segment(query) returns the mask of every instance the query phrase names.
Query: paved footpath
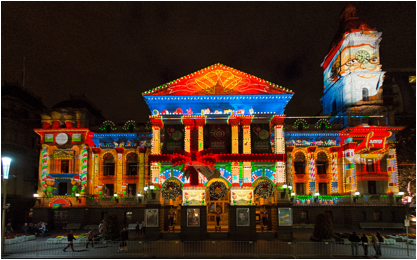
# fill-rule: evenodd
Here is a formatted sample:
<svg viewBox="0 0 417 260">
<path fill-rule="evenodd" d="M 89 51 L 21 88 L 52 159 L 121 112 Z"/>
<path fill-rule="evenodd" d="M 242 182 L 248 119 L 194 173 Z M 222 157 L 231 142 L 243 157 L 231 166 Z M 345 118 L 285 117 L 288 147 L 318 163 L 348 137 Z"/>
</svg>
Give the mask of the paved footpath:
<svg viewBox="0 0 417 260">
<path fill-rule="evenodd" d="M 35 240 L 5 246 L 5 253 L 13 253 L 2 257 L 6 258 L 168 258 L 200 258 L 204 259 L 221 258 L 264 258 L 269 259 L 276 258 L 280 259 L 293 258 L 306 258 L 311 259 L 334 258 L 372 258 L 369 256 L 351 256 L 351 245 L 324 243 L 311 242 L 309 239 L 313 229 L 294 229 L 294 241 L 290 243 L 278 240 L 250 242 L 246 241 L 188 241 L 184 242 L 178 241 L 147 241 L 144 235 L 138 236 L 132 236 L 134 232 L 131 232 L 127 251 L 117 252 L 119 248 L 120 242 L 105 242 L 96 243 L 94 249 L 90 245 L 87 250 L 84 243 L 74 243 L 74 252 L 68 247 L 67 252 L 63 252 L 63 248 L 67 247 L 67 243 L 54 244 L 46 243 L 46 240 L 50 237 L 39 237 Z M 382 258 L 407 258 L 407 254 L 406 245 L 402 244 L 396 245 L 382 245 Z M 416 245 L 409 245 L 409 258 L 416 258 Z M 369 255 L 374 255 L 376 251 L 371 247 L 369 247 Z M 363 255 L 363 247 L 359 246 L 358 253 Z M 65 233 L 65 231 L 57 231 L 51 234 L 60 234 Z M 396 232 L 388 231 L 381 234 L 391 234 Z M 341 233 L 350 231 L 347 230 L 336 230 Z M 76 231 L 76 233 L 84 233 L 84 231 Z M 366 231 L 366 233 L 370 233 L 374 231 Z"/>
</svg>

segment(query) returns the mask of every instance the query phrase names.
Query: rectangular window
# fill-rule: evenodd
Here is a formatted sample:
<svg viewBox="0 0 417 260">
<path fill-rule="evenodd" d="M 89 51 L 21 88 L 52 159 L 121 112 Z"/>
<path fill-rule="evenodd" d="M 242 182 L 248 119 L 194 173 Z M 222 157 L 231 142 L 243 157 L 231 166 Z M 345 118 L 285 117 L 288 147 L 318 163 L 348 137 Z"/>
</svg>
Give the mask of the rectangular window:
<svg viewBox="0 0 417 260">
<path fill-rule="evenodd" d="M 379 211 L 374 211 L 374 221 L 381 221 L 382 219 L 381 212 Z"/>
<path fill-rule="evenodd" d="M 366 159 L 366 166 L 367 172 L 375 172 L 374 161 L 373 159 Z"/>
<path fill-rule="evenodd" d="M 303 183 L 296 183 L 296 194 L 299 195 L 305 195 L 305 184 Z"/>
<path fill-rule="evenodd" d="M 106 184 L 102 187 L 106 189 L 102 192 L 104 193 L 106 197 L 113 197 L 114 195 L 114 184 Z"/>
<path fill-rule="evenodd" d="M 61 173 L 69 173 L 69 160 L 61 160 Z"/>
<path fill-rule="evenodd" d="M 326 162 L 316 162 L 317 172 L 317 174 L 326 174 Z"/>
<path fill-rule="evenodd" d="M 115 168 L 115 164 L 113 163 L 107 163 L 104 167 L 104 175 L 107 176 L 114 176 Z"/>
<path fill-rule="evenodd" d="M 376 189 L 376 181 L 368 181 L 368 193 L 371 194 L 377 194 Z"/>
<path fill-rule="evenodd" d="M 295 174 L 305 174 L 305 170 L 304 163 L 302 162 L 294 162 L 294 166 Z"/>
<path fill-rule="evenodd" d="M 319 183 L 319 194 L 322 195 L 328 195 L 327 190 L 327 183 Z"/>
<path fill-rule="evenodd" d="M 127 169 L 127 175 L 137 175 L 137 163 L 129 163 Z"/>
<path fill-rule="evenodd" d="M 127 195 L 130 197 L 134 197 L 136 194 L 136 184 L 128 184 L 127 187 Z"/>
</svg>

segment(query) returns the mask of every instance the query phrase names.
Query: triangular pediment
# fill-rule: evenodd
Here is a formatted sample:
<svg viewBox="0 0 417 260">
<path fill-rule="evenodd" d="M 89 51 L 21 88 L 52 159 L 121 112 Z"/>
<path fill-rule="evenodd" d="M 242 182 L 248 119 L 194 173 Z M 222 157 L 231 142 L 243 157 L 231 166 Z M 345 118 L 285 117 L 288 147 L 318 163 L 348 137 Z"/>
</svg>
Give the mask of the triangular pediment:
<svg viewBox="0 0 417 260">
<path fill-rule="evenodd" d="M 226 66 L 219 63 L 190 74 L 141 94 L 144 96 L 175 95 L 238 95 L 275 94 L 293 94 L 292 91 L 262 79 L 227 66 Z"/>
</svg>

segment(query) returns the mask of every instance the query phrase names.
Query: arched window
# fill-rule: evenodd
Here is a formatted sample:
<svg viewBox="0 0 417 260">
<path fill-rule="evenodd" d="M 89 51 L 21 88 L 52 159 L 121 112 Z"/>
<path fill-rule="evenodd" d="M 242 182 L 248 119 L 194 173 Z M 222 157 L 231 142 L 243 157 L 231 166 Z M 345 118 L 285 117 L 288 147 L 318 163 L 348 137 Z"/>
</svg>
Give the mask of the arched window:
<svg viewBox="0 0 417 260">
<path fill-rule="evenodd" d="M 110 125 L 106 125 L 106 132 L 109 133 L 111 132 L 111 126 Z"/>
<path fill-rule="evenodd" d="M 103 175 L 106 176 L 114 176 L 115 170 L 115 163 L 114 156 L 111 154 L 109 153 L 104 155 Z"/>
<path fill-rule="evenodd" d="M 297 174 L 305 174 L 305 157 L 304 153 L 300 152 L 299 152 L 294 155 L 294 173 Z"/>
<path fill-rule="evenodd" d="M 367 88 L 363 88 L 362 93 L 362 100 L 365 101 L 369 101 L 369 97 L 368 90 Z"/>
<path fill-rule="evenodd" d="M 126 160 L 127 166 L 127 170 L 126 174 L 129 175 L 137 175 L 138 163 L 138 155 L 135 153 L 129 153 L 127 156 Z"/>
<path fill-rule="evenodd" d="M 298 126 L 298 131 L 302 131 L 303 130 L 303 126 L 302 123 L 299 123 Z"/>
<path fill-rule="evenodd" d="M 328 159 L 326 153 L 322 152 L 319 152 L 317 155 L 316 165 L 317 173 L 318 174 L 326 174 L 328 165 Z"/>
<path fill-rule="evenodd" d="M 335 99 L 332 104 L 332 112 L 335 113 L 337 109 L 337 104 Z"/>
</svg>

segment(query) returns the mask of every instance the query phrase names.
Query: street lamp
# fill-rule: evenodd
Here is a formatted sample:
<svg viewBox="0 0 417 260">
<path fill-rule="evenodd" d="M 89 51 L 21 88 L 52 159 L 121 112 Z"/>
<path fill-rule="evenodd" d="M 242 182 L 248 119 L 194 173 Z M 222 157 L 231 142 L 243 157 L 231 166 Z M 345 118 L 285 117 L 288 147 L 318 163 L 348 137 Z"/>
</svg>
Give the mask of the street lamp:
<svg viewBox="0 0 417 260">
<path fill-rule="evenodd" d="M 10 158 L 6 157 L 2 157 L 3 171 L 3 178 L 2 182 L 3 184 L 2 189 L 4 192 L 3 200 L 2 215 L 2 229 L 1 248 L 1 254 L 3 257 L 4 253 L 4 239 L 5 221 L 5 213 L 7 208 L 6 207 L 6 197 L 7 193 L 6 186 L 6 179 L 7 181 L 9 177 L 9 173 L 11 162 L 12 161 Z"/>
</svg>

